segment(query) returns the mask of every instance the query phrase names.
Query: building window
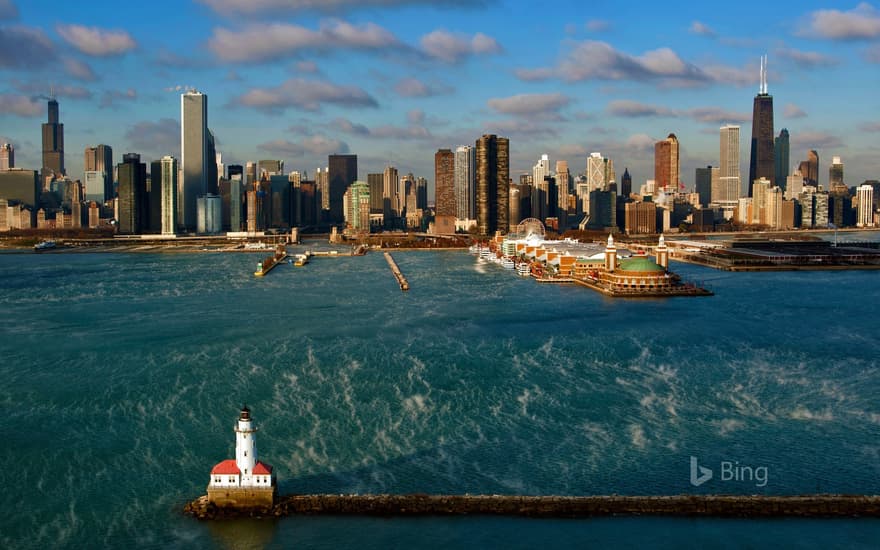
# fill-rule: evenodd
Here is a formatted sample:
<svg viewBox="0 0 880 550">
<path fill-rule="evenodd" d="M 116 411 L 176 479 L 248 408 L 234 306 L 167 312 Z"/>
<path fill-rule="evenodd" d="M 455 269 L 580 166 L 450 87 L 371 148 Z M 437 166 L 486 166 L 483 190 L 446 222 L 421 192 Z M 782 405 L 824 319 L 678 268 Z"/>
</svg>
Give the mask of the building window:
<svg viewBox="0 0 880 550">
<path fill-rule="evenodd" d="M 247 451 L 244 451 L 244 457 L 247 457 Z"/>
</svg>

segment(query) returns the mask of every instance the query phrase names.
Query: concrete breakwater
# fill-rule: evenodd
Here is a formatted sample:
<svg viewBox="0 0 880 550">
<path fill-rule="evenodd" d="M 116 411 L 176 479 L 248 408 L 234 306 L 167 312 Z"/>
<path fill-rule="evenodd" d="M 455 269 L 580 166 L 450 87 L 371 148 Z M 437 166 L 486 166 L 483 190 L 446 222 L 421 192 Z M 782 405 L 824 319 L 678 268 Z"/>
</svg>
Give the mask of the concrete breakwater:
<svg viewBox="0 0 880 550">
<path fill-rule="evenodd" d="M 271 508 L 220 508 L 210 504 L 204 496 L 186 505 L 184 513 L 200 519 L 218 519 L 242 517 L 282 517 L 294 515 L 364 515 L 389 516 L 466 515 L 498 515 L 543 518 L 578 518 L 610 516 L 683 516 L 759 518 L 764 517 L 865 517 L 880 518 L 880 496 L 846 495 L 761 496 L 699 495 L 653 496 L 521 496 L 495 495 L 429 495 L 423 494 L 387 495 L 291 495 L 279 497 Z"/>
<path fill-rule="evenodd" d="M 388 252 L 384 252 L 384 256 L 394 276 L 398 282 L 401 290 L 405 291 L 409 290 L 409 286 L 407 281 L 392 256 Z"/>
</svg>

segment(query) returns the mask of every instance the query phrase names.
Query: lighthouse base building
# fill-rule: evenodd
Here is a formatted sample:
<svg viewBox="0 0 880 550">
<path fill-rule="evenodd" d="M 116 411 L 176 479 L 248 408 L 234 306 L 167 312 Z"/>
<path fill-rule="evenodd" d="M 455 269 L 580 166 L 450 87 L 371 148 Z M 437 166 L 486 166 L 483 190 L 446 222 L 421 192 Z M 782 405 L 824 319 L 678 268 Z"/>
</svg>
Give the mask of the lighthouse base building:
<svg viewBox="0 0 880 550">
<path fill-rule="evenodd" d="M 208 503 L 225 508 L 269 508 L 273 506 L 277 491 L 277 485 L 272 466 L 258 460 L 255 439 L 256 429 L 250 415 L 250 411 L 246 406 L 241 409 L 239 418 L 234 428 L 236 435 L 236 458 L 222 461 L 213 467 L 207 489 Z"/>
</svg>

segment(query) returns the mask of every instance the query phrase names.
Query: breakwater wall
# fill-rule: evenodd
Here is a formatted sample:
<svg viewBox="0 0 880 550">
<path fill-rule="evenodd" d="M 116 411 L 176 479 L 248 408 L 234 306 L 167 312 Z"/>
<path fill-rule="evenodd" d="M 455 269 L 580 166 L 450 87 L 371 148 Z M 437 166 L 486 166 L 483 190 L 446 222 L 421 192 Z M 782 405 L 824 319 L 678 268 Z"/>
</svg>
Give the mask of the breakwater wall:
<svg viewBox="0 0 880 550">
<path fill-rule="evenodd" d="M 384 256 L 394 276 L 399 284 L 401 290 L 405 291 L 409 290 L 409 286 L 407 281 L 392 256 L 388 252 L 384 252 Z"/>
<path fill-rule="evenodd" d="M 186 505 L 184 512 L 200 519 L 218 519 L 253 516 L 280 517 L 295 515 L 363 515 L 386 516 L 472 515 L 496 515 L 541 518 L 580 518 L 610 516 L 669 516 L 708 517 L 867 517 L 880 518 L 880 496 L 839 495 L 768 496 L 690 495 L 664 496 L 532 496 L 486 495 L 439 495 L 411 494 L 407 495 L 291 495 L 279 497 L 271 508 L 249 509 L 221 508 L 209 503 L 207 497 L 201 497 Z"/>
</svg>

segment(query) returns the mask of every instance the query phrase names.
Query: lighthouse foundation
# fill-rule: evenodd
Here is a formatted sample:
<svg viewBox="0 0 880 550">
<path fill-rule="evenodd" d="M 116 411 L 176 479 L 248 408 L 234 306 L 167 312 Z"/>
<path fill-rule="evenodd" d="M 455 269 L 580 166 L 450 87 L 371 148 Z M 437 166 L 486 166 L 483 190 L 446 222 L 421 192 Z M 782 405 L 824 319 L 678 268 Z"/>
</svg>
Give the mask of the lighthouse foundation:
<svg viewBox="0 0 880 550">
<path fill-rule="evenodd" d="M 245 487 L 213 487 L 209 486 L 207 490 L 208 503 L 220 508 L 228 508 L 240 510 L 253 509 L 257 510 L 262 509 L 268 510 L 272 508 L 275 503 L 276 497 L 276 487 L 267 488 Z"/>
</svg>

